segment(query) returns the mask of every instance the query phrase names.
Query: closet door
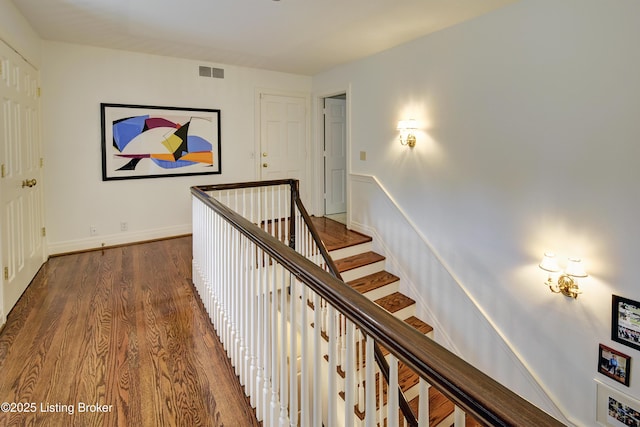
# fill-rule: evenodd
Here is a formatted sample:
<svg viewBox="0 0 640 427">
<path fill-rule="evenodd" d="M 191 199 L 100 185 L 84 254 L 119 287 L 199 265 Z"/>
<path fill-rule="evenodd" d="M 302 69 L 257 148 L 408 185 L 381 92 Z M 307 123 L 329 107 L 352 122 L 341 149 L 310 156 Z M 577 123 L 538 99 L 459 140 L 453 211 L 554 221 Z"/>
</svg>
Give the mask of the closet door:
<svg viewBox="0 0 640 427">
<path fill-rule="evenodd" d="M 39 80 L 37 70 L 7 45 L 0 41 L 0 163 L 1 167 L 0 190 L 1 225 L 0 234 L 2 243 L 1 254 L 3 275 L 0 311 L 0 324 L 4 322 L 8 313 L 22 294 L 45 260 L 43 201 L 42 168 L 40 136 Z"/>
</svg>

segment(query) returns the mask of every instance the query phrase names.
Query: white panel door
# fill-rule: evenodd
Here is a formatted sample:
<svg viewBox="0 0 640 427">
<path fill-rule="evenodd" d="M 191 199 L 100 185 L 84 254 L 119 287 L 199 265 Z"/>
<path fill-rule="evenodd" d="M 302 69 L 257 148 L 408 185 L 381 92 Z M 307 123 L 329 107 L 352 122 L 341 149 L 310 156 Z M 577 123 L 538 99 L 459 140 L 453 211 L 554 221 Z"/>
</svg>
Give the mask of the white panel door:
<svg viewBox="0 0 640 427">
<path fill-rule="evenodd" d="M 325 188 L 325 214 L 333 214 L 346 212 L 346 100 L 342 99 L 326 98 L 324 112 L 324 150 Z"/>
<path fill-rule="evenodd" d="M 261 179 L 266 180 L 292 178 L 300 180 L 301 193 L 306 192 L 306 142 L 307 136 L 306 123 L 307 119 L 306 102 L 304 98 L 275 95 L 262 94 L 260 101 L 260 144 L 261 148 L 260 159 Z"/>
<path fill-rule="evenodd" d="M 3 42 L 0 42 L 0 162 L 2 168 L 0 182 L 0 202 L 2 219 L 1 240 L 3 278 L 2 283 L 2 310 L 0 321 L 6 316 L 22 294 L 45 260 L 42 179 L 39 116 L 38 72 Z"/>
</svg>

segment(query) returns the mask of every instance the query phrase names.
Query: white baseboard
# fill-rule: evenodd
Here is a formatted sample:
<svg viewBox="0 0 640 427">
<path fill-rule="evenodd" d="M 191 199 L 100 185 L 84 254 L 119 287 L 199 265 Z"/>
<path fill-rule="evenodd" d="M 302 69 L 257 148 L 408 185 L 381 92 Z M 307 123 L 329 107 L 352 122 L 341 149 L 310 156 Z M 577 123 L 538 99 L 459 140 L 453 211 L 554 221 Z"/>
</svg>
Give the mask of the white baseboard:
<svg viewBox="0 0 640 427">
<path fill-rule="evenodd" d="M 187 234 L 192 232 L 191 224 L 183 224 L 183 225 L 168 227 L 137 232 L 125 232 L 116 234 L 99 236 L 93 236 L 89 238 L 59 242 L 48 242 L 48 248 L 49 254 L 53 255 L 77 251 L 96 249 L 111 246 L 169 237 Z"/>
</svg>

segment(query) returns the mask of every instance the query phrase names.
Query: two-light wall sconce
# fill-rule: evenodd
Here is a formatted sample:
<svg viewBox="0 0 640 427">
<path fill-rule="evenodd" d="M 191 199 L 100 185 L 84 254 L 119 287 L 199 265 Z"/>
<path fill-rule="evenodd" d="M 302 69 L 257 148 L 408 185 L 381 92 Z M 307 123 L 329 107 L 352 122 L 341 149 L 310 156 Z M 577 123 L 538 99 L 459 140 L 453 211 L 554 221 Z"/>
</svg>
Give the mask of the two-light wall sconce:
<svg viewBox="0 0 640 427">
<path fill-rule="evenodd" d="M 407 145 L 412 148 L 415 147 L 416 141 L 415 131 L 417 128 L 417 122 L 413 118 L 408 120 L 402 120 L 398 122 L 397 128 L 400 132 L 400 142 L 403 146 Z"/>
<path fill-rule="evenodd" d="M 585 270 L 581 259 L 577 258 L 569 258 L 563 273 L 558 264 L 554 253 L 550 252 L 546 252 L 542 260 L 539 265 L 539 268 L 549 272 L 548 278 L 545 283 L 553 293 L 561 293 L 564 295 L 575 299 L 582 292 L 579 288 L 577 278 L 583 278 L 588 276 Z M 552 273 L 557 273 L 561 273 L 555 283 L 552 277 Z"/>
</svg>

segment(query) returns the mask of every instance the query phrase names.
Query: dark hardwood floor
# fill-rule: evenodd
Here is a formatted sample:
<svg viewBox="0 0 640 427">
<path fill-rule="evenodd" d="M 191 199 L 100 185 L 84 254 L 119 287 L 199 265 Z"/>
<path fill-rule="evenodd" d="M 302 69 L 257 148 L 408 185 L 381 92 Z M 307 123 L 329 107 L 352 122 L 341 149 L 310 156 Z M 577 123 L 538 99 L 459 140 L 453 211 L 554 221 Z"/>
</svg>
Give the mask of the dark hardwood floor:
<svg viewBox="0 0 640 427">
<path fill-rule="evenodd" d="M 17 412 L 0 412 L 0 426 L 248 426 L 259 425 L 191 283 L 191 237 L 173 239 L 51 258 L 43 267 L 11 313 L 0 335 L 0 402 L 22 403 L 9 408 Z"/>
</svg>

